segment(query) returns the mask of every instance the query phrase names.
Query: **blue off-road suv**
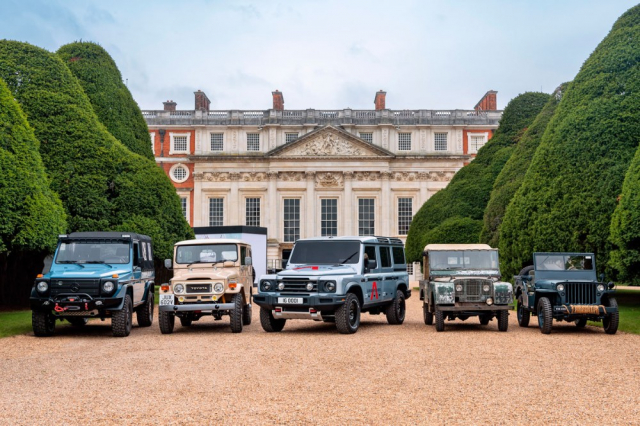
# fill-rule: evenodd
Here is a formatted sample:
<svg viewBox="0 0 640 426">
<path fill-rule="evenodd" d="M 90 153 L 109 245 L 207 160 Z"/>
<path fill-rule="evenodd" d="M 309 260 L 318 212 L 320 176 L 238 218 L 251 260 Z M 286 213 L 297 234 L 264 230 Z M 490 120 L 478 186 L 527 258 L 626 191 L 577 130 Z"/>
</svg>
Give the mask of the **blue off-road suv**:
<svg viewBox="0 0 640 426">
<path fill-rule="evenodd" d="M 32 327 L 36 336 L 49 336 L 54 334 L 56 320 L 65 320 L 78 327 L 86 325 L 89 318 L 111 319 L 113 336 L 124 337 L 129 336 L 132 326 L 132 313 L 136 310 L 138 326 L 147 327 L 152 325 L 154 306 L 154 271 L 152 242 L 149 236 L 132 233 L 110 232 L 78 232 L 60 236 L 51 268 L 46 274 L 38 276 L 32 289 L 30 300 L 32 312 Z"/>
</svg>

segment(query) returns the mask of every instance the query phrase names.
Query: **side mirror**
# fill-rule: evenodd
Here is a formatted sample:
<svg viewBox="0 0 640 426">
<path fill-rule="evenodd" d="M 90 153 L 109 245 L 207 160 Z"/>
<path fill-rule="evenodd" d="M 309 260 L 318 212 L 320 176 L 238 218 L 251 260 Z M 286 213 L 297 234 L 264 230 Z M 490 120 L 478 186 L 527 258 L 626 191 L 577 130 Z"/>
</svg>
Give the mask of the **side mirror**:
<svg viewBox="0 0 640 426">
<path fill-rule="evenodd" d="M 375 269 L 377 265 L 376 262 L 376 260 L 368 259 L 366 267 L 369 269 Z"/>
<path fill-rule="evenodd" d="M 602 272 L 599 276 L 599 280 L 600 282 L 604 282 L 605 276 L 604 272 L 603 274 Z"/>
<path fill-rule="evenodd" d="M 172 268 L 172 259 L 165 259 L 164 261 L 164 265 L 166 269 L 171 270 Z"/>
<path fill-rule="evenodd" d="M 250 257 L 245 257 L 245 265 L 251 266 L 252 264 L 252 258 Z"/>
</svg>

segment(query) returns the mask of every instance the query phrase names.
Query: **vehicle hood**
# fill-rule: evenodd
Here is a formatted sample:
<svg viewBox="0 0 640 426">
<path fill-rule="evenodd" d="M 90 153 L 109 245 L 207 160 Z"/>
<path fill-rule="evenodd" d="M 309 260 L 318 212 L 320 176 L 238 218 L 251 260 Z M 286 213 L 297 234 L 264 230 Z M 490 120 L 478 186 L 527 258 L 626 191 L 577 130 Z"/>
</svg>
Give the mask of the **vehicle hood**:
<svg viewBox="0 0 640 426">
<path fill-rule="evenodd" d="M 303 277 L 315 276 L 348 275 L 352 275 L 358 273 L 354 267 L 345 265 L 296 265 L 289 269 L 283 270 L 276 275 L 279 277 Z"/>
<path fill-rule="evenodd" d="M 102 264 L 82 264 L 82 266 L 74 264 L 53 265 L 52 268 L 48 273 L 44 275 L 44 278 L 55 279 L 93 279 L 108 278 L 115 274 L 122 278 L 129 276 L 131 272 L 129 265 L 111 265 L 112 267 Z"/>
<path fill-rule="evenodd" d="M 183 281 L 186 280 L 223 280 L 233 278 L 237 278 L 238 272 L 236 268 L 209 267 L 207 268 L 187 268 L 175 269 L 173 270 L 174 274 L 172 281 L 179 280 Z"/>
</svg>

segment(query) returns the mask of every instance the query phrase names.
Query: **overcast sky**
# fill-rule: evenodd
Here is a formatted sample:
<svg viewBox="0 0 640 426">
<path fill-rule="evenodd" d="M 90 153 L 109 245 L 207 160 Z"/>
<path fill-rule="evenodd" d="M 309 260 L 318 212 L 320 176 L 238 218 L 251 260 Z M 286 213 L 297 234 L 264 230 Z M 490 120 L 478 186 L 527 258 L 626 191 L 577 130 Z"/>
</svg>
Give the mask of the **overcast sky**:
<svg viewBox="0 0 640 426">
<path fill-rule="evenodd" d="M 53 52 L 66 43 L 80 40 L 98 42 L 115 60 L 134 97 L 142 109 L 162 109 L 162 102 L 171 99 L 178 103 L 178 109 L 194 109 L 193 91 L 202 89 L 212 101 L 211 109 L 271 109 L 271 91 L 278 89 L 284 93 L 285 109 L 372 109 L 376 90 L 387 91 L 387 109 L 471 109 L 487 90 L 498 90 L 498 107 L 503 109 L 511 98 L 529 90 L 550 92 L 562 82 L 571 80 L 620 15 L 636 4 L 631 0 L 503 0 L 409 1 L 345 0 L 245 1 L 199 0 L 125 0 L 2 0 L 0 10 L 0 38 L 29 42 Z"/>
</svg>

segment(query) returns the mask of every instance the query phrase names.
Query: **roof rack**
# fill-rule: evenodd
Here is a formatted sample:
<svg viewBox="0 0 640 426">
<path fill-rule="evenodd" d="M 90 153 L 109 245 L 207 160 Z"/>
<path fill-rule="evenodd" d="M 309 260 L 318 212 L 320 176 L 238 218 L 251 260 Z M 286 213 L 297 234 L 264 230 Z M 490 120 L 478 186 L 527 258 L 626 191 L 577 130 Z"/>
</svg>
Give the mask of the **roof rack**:
<svg viewBox="0 0 640 426">
<path fill-rule="evenodd" d="M 375 236 L 376 239 L 377 237 L 378 242 L 384 243 L 395 244 L 402 244 L 402 240 L 398 239 L 400 238 L 395 238 L 379 236 Z"/>
</svg>

